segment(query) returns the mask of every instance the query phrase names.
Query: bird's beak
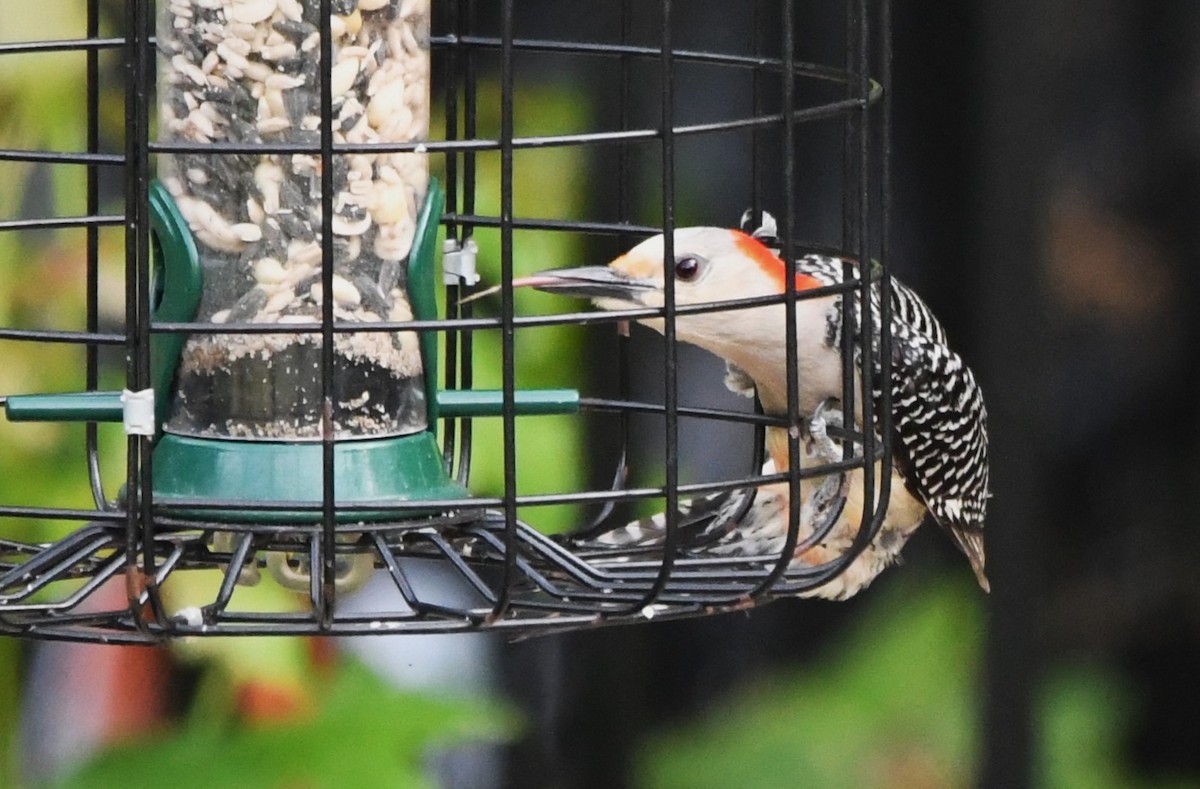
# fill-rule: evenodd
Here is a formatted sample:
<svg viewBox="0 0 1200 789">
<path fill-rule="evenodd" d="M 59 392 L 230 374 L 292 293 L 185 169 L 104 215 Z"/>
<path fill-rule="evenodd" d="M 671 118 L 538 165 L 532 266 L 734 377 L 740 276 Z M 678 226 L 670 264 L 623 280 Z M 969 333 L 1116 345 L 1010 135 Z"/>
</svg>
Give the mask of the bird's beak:
<svg viewBox="0 0 1200 789">
<path fill-rule="evenodd" d="M 659 289 L 653 280 L 632 277 L 618 269 L 608 266 L 585 267 L 548 270 L 514 281 L 514 287 L 531 287 L 545 292 L 596 299 L 611 299 L 640 304 L 642 294 Z"/>
<path fill-rule="evenodd" d="M 652 280 L 635 278 L 609 265 L 547 270 L 530 276 L 515 278 L 512 283 L 513 288 L 533 288 L 541 291 L 584 298 L 617 300 L 637 305 L 643 304 L 640 295 L 660 288 Z M 472 302 L 499 292 L 502 285 L 495 285 L 460 300 L 460 304 Z"/>
</svg>

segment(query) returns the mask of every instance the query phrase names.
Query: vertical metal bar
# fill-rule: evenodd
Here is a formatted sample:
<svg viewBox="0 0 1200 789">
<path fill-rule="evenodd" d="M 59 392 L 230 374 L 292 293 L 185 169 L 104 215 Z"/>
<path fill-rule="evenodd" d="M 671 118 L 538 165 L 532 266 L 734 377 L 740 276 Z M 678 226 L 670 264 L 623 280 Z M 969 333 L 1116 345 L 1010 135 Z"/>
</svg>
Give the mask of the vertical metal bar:
<svg viewBox="0 0 1200 789">
<path fill-rule="evenodd" d="M 93 333 L 98 332 L 99 248 L 99 227 L 90 223 L 86 229 L 86 332 Z M 86 52 L 86 123 L 87 151 L 94 154 L 99 151 L 99 49 L 90 45 Z M 95 506 L 101 510 L 109 509 L 104 492 L 98 454 L 98 427 L 96 422 L 88 422 L 85 429 L 86 454 L 89 479 Z M 90 164 L 86 166 L 86 213 L 90 218 L 99 214 L 98 165 Z M 88 392 L 98 389 L 99 346 L 90 342 L 86 347 L 85 370 L 85 385 Z M 99 38 L 99 0 L 87 0 L 86 38 L 90 41 Z"/>
<path fill-rule="evenodd" d="M 154 100 L 155 50 L 151 42 L 154 35 L 154 0 L 146 0 L 139 5 L 138 28 L 142 37 L 138 43 L 138 162 L 138 240 L 138 391 L 150 390 L 150 299 L 154 289 L 151 284 L 150 230 L 150 103 Z M 158 571 L 155 560 L 154 485 L 154 464 L 152 460 L 152 445 L 149 436 L 138 435 L 139 469 L 142 485 L 142 571 L 145 584 L 153 597 L 158 591 L 153 588 Z M 155 606 L 155 613 L 161 618 L 163 608 Z"/>
<path fill-rule="evenodd" d="M 515 339 L 513 277 L 513 106 L 514 102 L 513 43 L 513 0 L 501 0 L 501 110 L 500 133 L 500 200 L 501 288 L 502 393 L 503 397 L 502 427 L 505 535 L 503 586 L 492 612 L 492 619 L 501 619 L 507 610 L 516 579 L 517 537 L 517 462 L 515 424 Z"/>
<path fill-rule="evenodd" d="M 764 130 L 756 125 L 751 132 L 751 224 L 760 223 L 763 209 L 762 202 L 762 139 Z M 761 30 L 762 18 L 761 0 L 751 0 L 751 44 L 753 55 L 761 58 L 763 45 Z M 762 68 L 756 64 L 751 73 L 751 94 L 752 116 L 757 118 L 762 114 L 763 95 Z"/>
<path fill-rule="evenodd" d="M 854 112 L 858 116 L 857 157 L 857 232 L 859 268 L 860 359 L 859 396 L 862 412 L 863 454 L 863 504 L 858 543 L 864 545 L 869 537 L 875 513 L 875 434 L 873 384 L 874 341 L 875 331 L 871 307 L 872 281 L 870 217 L 871 213 L 870 189 L 871 177 L 870 91 L 871 87 L 870 62 L 871 25 L 867 0 L 858 0 L 857 7 L 858 24 L 856 61 L 858 109 Z"/>
<path fill-rule="evenodd" d="M 150 106 L 155 94 L 152 84 L 155 72 L 153 59 L 156 55 L 152 42 L 154 31 L 154 0 L 145 0 L 138 4 L 139 13 L 135 23 L 138 29 L 137 60 L 138 65 L 136 114 L 137 118 L 137 186 L 136 195 L 138 215 L 137 246 L 138 295 L 137 304 L 137 392 L 151 387 L 150 339 L 151 335 L 150 304 L 152 291 L 151 278 L 149 187 L 150 182 L 149 139 Z M 139 470 L 141 489 L 141 534 L 143 553 L 143 571 L 146 584 L 152 587 L 156 573 L 154 550 L 155 530 L 153 515 L 153 492 L 152 443 L 149 437 L 138 435 L 137 440 L 140 455 Z"/>
<path fill-rule="evenodd" d="M 321 629 L 328 629 L 332 626 L 336 573 L 335 451 L 334 398 L 335 335 L 333 329 L 334 313 L 333 282 L 335 251 L 332 228 L 334 183 L 332 68 L 333 48 L 331 29 L 331 0 L 319 0 L 320 25 L 321 90 L 320 95 L 321 117 L 320 151 L 321 169 L 321 233 L 322 263 L 321 276 L 323 297 L 321 305 L 321 373 L 322 503 L 322 518 L 320 562 L 321 586 L 316 613 Z M 309 572 L 316 572 L 315 563 Z"/>
<path fill-rule="evenodd" d="M 445 139 L 449 141 L 458 139 L 458 103 L 459 49 L 460 48 L 458 2 L 444 3 L 446 11 L 446 28 L 450 43 L 446 50 L 444 75 L 445 85 L 444 101 Z M 458 380 L 458 354 L 460 331 L 451 329 L 444 334 L 445 349 L 443 371 L 447 390 L 456 388 Z M 446 175 L 445 193 L 447 210 L 457 214 L 458 200 L 458 153 L 452 150 L 444 152 Z M 444 419 L 442 423 L 443 435 L 443 467 L 448 476 L 452 474 L 459 419 Z M 446 302 L 447 318 L 458 318 L 463 308 L 459 303 L 461 288 L 458 284 L 448 287 Z M 446 240 L 453 241 L 458 240 L 458 224 L 449 221 L 446 225 Z"/>
<path fill-rule="evenodd" d="M 149 387 L 149 289 L 148 161 L 149 75 L 154 73 L 147 63 L 152 51 L 149 45 L 150 0 L 126 0 L 126 17 L 129 25 L 124 49 L 125 63 L 127 124 L 125 145 L 126 161 L 125 181 L 126 385 L 130 390 L 141 391 Z M 146 627 L 139 598 L 154 570 L 152 518 L 150 443 L 142 436 L 127 436 L 127 490 L 126 555 L 130 558 L 126 570 L 126 590 L 132 616 L 139 627 Z"/>
<path fill-rule="evenodd" d="M 459 52 L 461 47 L 459 2 L 452 1 L 437 6 L 445 8 L 446 17 L 445 22 L 449 44 L 445 50 L 445 67 L 444 71 L 445 87 L 444 99 L 445 137 L 447 141 L 458 140 L 458 83 L 460 64 Z M 455 213 L 458 203 L 458 152 L 449 149 L 444 155 L 446 178 L 445 191 L 448 210 Z M 447 230 L 447 238 L 456 238 L 458 230 L 457 222 L 448 222 L 446 226 Z"/>
<path fill-rule="evenodd" d="M 617 203 L 618 221 L 625 223 L 632 221 L 632 168 L 630 143 L 620 143 L 618 150 L 618 188 Z M 618 326 L 617 346 L 618 398 L 627 402 L 632 399 L 631 352 L 628 324 Z M 631 107 L 633 98 L 633 60 L 627 53 L 620 56 L 620 128 L 627 131 L 632 125 Z M 618 416 L 618 428 L 620 439 L 620 452 L 612 488 L 618 489 L 624 486 L 628 468 L 629 448 L 632 442 L 630 414 L 622 409 Z M 622 0 L 620 12 L 620 40 L 622 45 L 631 45 L 633 36 L 633 0 Z M 630 239 L 627 235 L 622 235 L 622 246 L 626 248 Z M 603 521 L 598 519 L 593 527 L 599 527 Z M 603 516 L 612 508 L 606 507 Z"/>
<path fill-rule="evenodd" d="M 765 129 L 756 126 L 751 133 L 751 226 L 761 222 L 763 215 L 763 171 L 764 167 L 763 140 Z M 761 0 L 753 0 L 751 9 L 752 45 L 754 55 L 760 58 L 763 54 L 763 26 L 765 17 Z M 753 430 L 751 474 L 758 474 L 764 464 L 766 427 L 762 425 L 756 425 Z M 756 119 L 763 114 L 764 97 L 763 70 L 762 65 L 755 65 L 752 71 L 752 113 Z M 754 399 L 754 411 L 758 414 L 763 413 L 761 401 L 756 395 Z M 786 181 L 784 189 L 792 190 L 791 181 Z"/>
<path fill-rule="evenodd" d="M 674 120 L 675 78 L 672 25 L 672 0 L 661 0 L 662 13 L 660 34 L 661 128 L 660 132 L 662 209 L 664 248 L 664 327 L 665 505 L 666 525 L 662 561 L 657 577 L 645 596 L 631 610 L 639 610 L 654 602 L 666 586 L 672 574 L 676 557 L 679 494 L 678 487 L 678 356 L 677 345 L 673 233 L 675 228 Z"/>
<path fill-rule="evenodd" d="M 630 222 L 631 197 L 630 192 L 630 142 L 621 142 L 618 147 L 618 178 L 617 215 L 620 222 Z M 620 73 L 620 102 L 619 113 L 621 130 L 629 130 L 631 122 L 632 78 L 632 57 L 626 53 L 619 57 Z M 633 18 L 632 0 L 622 0 L 620 10 L 620 41 L 623 46 L 631 45 Z M 622 236 L 623 243 L 628 239 Z"/>
<path fill-rule="evenodd" d="M 787 408 L 787 449 L 789 470 L 788 485 L 788 526 L 787 535 L 779 556 L 770 573 L 749 594 L 755 598 L 765 594 L 786 571 L 798 542 L 801 510 L 800 464 L 799 441 L 802 416 L 799 411 L 798 335 L 796 321 L 796 259 L 792 223 L 796 208 L 795 201 L 796 155 L 794 10 L 792 3 L 784 1 L 782 5 L 782 93 L 784 176 L 784 208 L 781 224 L 782 253 L 785 264 L 785 328 Z"/>
<path fill-rule="evenodd" d="M 664 264 L 669 274 L 665 279 L 664 329 L 665 347 L 665 472 L 667 527 L 662 570 L 654 592 L 649 596 L 653 601 L 669 578 L 674 560 L 677 526 L 679 471 L 678 444 L 678 348 L 676 318 L 674 261 L 675 199 L 674 105 L 675 101 L 675 71 L 673 55 L 672 0 L 662 0 L 662 27 L 661 31 L 662 67 L 662 173 Z"/>
<path fill-rule="evenodd" d="M 476 139 L 478 134 L 477 125 L 478 91 L 478 69 L 475 48 L 468 46 L 463 53 L 464 127 L 464 139 Z M 474 150 L 463 151 L 463 182 L 462 209 L 465 214 L 474 214 L 476 206 L 477 154 Z M 470 35 L 476 33 L 478 14 L 473 0 L 462 0 L 465 7 L 464 33 Z M 464 238 L 473 234 L 473 226 L 467 224 L 463 229 Z"/>
<path fill-rule="evenodd" d="M 463 132 L 464 139 L 476 139 L 478 135 L 477 121 L 478 93 L 477 65 L 474 49 L 468 47 L 463 54 L 463 101 L 464 105 Z M 463 159 L 462 213 L 474 215 L 476 207 L 477 157 L 476 151 L 464 151 Z M 464 418 L 458 421 L 460 438 L 459 463 L 456 478 L 464 486 L 468 485 L 470 477 L 470 463 L 473 431 L 471 418 Z M 463 330 L 461 337 L 461 359 L 460 376 L 462 389 L 470 389 L 473 385 L 473 334 L 471 330 Z M 463 0 L 465 7 L 465 23 L 464 33 L 470 34 L 476 31 L 477 12 L 473 0 Z M 474 227 L 465 223 L 461 229 L 461 239 L 464 244 L 473 235 Z M 474 304 L 466 304 L 462 311 L 462 316 L 467 319 L 473 315 Z"/>
<path fill-rule="evenodd" d="M 322 529 L 317 532 L 310 534 L 306 544 L 308 550 L 309 590 L 310 601 L 314 612 L 320 614 L 328 605 L 328 596 L 324 590 L 324 584 L 323 569 L 319 572 L 317 568 L 323 568 L 325 564 L 324 538 Z"/>
<path fill-rule="evenodd" d="M 861 115 L 851 110 L 846 113 L 843 120 L 842 161 L 842 248 L 848 255 L 858 248 L 858 217 L 859 207 L 856 203 L 858 180 L 855 171 L 858 149 L 856 144 Z M 842 354 L 843 379 L 842 384 L 842 409 L 848 423 L 852 423 L 855 413 L 857 396 L 854 379 L 855 359 L 852 327 L 855 320 L 853 295 L 848 293 L 841 296 Z M 856 54 L 858 50 L 857 40 L 859 36 L 857 3 L 847 0 L 844 6 L 844 50 L 843 67 L 846 74 L 845 92 L 847 100 L 857 98 L 858 88 L 852 77 L 857 73 Z M 843 282 L 849 282 L 855 273 L 852 264 L 845 261 L 842 270 Z M 850 459 L 853 453 L 853 445 L 847 441 L 843 448 L 843 459 Z"/>
<path fill-rule="evenodd" d="M 141 36 L 138 20 L 143 9 L 140 0 L 125 0 L 125 17 L 128 22 L 123 50 L 123 73 L 125 81 L 125 108 L 128 121 L 126 128 L 124 185 L 125 319 L 126 388 L 136 391 L 138 382 L 138 260 L 140 163 L 138 116 L 140 57 L 138 49 Z M 136 596 L 140 587 L 138 563 L 140 522 L 140 451 L 137 436 L 128 436 L 126 446 L 126 525 L 125 544 L 127 597 L 134 620 L 140 624 Z"/>
<path fill-rule="evenodd" d="M 879 73 L 883 91 L 880 128 L 880 181 L 879 204 L 881 280 L 878 285 L 880 296 L 879 364 L 881 385 L 877 400 L 878 412 L 876 416 L 882 448 L 877 509 L 871 528 L 872 534 L 877 533 L 886 514 L 890 500 L 893 454 L 892 392 L 890 383 L 892 375 L 891 354 L 892 344 L 891 327 L 891 289 L 890 258 L 891 248 L 892 128 L 892 69 L 893 61 L 891 0 L 880 0 L 879 32 L 881 51 Z M 866 458 L 871 457 L 864 447 Z"/>
</svg>

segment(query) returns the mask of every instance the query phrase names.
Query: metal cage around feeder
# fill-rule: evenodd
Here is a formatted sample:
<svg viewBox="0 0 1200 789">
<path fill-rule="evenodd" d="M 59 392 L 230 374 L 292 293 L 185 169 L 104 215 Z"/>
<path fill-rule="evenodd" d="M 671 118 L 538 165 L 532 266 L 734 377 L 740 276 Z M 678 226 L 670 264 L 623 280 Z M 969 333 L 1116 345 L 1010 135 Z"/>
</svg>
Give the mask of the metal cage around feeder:
<svg viewBox="0 0 1200 789">
<path fill-rule="evenodd" d="M 79 230 L 86 307 L 79 330 L 51 330 L 31 319 L 0 329 L 0 343 L 83 349 L 79 392 L 15 392 L 0 372 L 0 400 L 9 422 L 73 422 L 85 425 L 76 457 L 60 471 L 92 486 L 93 507 L 48 506 L 27 490 L 22 501 L 0 501 L 0 633 L 49 638 L 139 643 L 200 634 L 323 634 L 452 632 L 491 629 L 532 632 L 710 613 L 813 590 L 839 573 L 875 534 L 888 496 L 864 491 L 868 507 L 852 552 L 824 566 L 798 567 L 788 560 L 801 535 L 795 514 L 781 552 L 761 557 L 710 558 L 667 550 L 623 552 L 544 535 L 517 510 L 574 501 L 599 506 L 664 498 L 670 535 L 680 528 L 677 508 L 689 496 L 785 483 L 829 472 L 828 466 L 766 476 L 748 461 L 746 476 L 701 484 L 680 480 L 680 418 L 752 425 L 760 459 L 762 429 L 803 419 L 680 405 L 674 304 L 658 311 L 520 315 L 513 309 L 513 270 L 527 266 L 518 235 L 531 230 L 631 241 L 676 224 L 676 153 L 682 141 L 725 135 L 745 143 L 745 204 L 779 214 L 784 260 L 810 248 L 882 261 L 877 273 L 887 282 L 889 2 L 846 0 L 837 63 L 802 62 L 793 3 L 754 0 L 729 12 L 752 16 L 752 37 L 726 52 L 690 50 L 675 44 L 681 9 L 669 0 L 580 3 L 612 24 L 585 42 L 522 35 L 515 0 L 486 4 L 463 0 L 174 0 L 123 2 L 120 37 L 102 37 L 99 0 L 86 0 L 86 32 L 78 38 L 0 43 L 0 62 L 64 52 L 78 59 L 86 150 L 6 149 L 0 159 L 26 169 L 77 168 L 86 173 L 86 213 L 0 218 L 0 231 L 36 244 L 47 229 Z M 663 403 L 637 402 L 630 394 L 627 338 L 617 340 L 620 397 L 522 388 L 515 361 L 518 335 L 537 327 L 626 321 L 656 312 L 667 322 Z M 520 415 L 594 414 L 622 438 L 612 489 L 518 495 L 515 445 Z M 588 67 L 620 97 L 608 123 L 580 132 L 517 136 L 515 124 L 521 90 L 542 78 L 530 59 Z M 574 175 L 584 188 L 616 194 L 610 219 L 516 215 L 513 191 L 524 187 L 519 158 L 568 147 L 612 164 Z M 836 243 L 805 243 L 792 229 L 797 212 L 799 128 L 830 127 L 841 185 L 827 200 L 842 221 Z M 745 88 L 747 110 L 713 107 L 701 120 L 679 122 L 678 82 L 691 68 L 733 75 Z M 661 486 L 626 488 L 630 416 L 660 414 L 665 452 Z M 481 317 L 460 300 L 474 285 L 475 229 L 499 231 L 500 317 Z M 124 230 L 124 324 L 108 331 L 100 313 L 102 228 Z M 853 435 L 839 470 L 890 462 L 885 388 L 876 431 Z M 846 392 L 887 361 L 888 334 L 882 329 L 859 350 L 844 332 Z M 305 603 L 292 611 L 267 611 L 231 602 L 265 574 L 298 593 Z M 473 336 L 499 332 L 501 388 L 473 391 Z M 353 611 L 337 602 L 372 573 L 390 579 L 397 603 L 386 610 Z M 472 496 L 466 485 L 473 452 L 499 453 L 505 482 L 500 496 Z M 118 495 L 106 495 L 98 435 L 123 429 L 126 469 Z M 214 577 L 208 599 L 182 608 L 163 599 L 174 579 L 204 569 Z M 124 90 L 124 151 L 105 150 L 100 115 L 115 86 Z M 499 212 L 477 211 L 481 157 L 499 157 Z M 486 73 L 498 83 L 499 127 L 480 132 L 481 81 Z M 472 447 L 472 419 L 501 420 L 501 447 Z M 104 390 L 104 362 L 124 350 L 123 386 Z M 633 205 L 661 203 L 661 222 L 637 224 Z M 414 568 L 435 564 L 453 588 L 428 585 Z M 832 289 L 864 298 L 874 281 L 864 276 Z M 119 213 L 107 212 L 106 187 L 120 184 Z M 653 107 L 653 122 L 636 123 L 634 106 Z M 870 392 L 859 392 L 867 419 L 873 418 Z M 445 315 L 438 315 L 438 281 L 445 284 Z M 703 309 L 745 309 L 750 303 L 728 302 Z M 435 105 L 445 126 L 430 128 Z"/>
</svg>

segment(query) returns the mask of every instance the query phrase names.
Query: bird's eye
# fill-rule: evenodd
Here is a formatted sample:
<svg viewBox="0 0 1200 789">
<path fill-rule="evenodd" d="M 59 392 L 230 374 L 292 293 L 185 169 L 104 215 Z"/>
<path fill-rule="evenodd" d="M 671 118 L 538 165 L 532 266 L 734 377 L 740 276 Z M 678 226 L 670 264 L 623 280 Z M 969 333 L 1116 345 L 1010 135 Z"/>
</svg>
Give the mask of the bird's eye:
<svg viewBox="0 0 1200 789">
<path fill-rule="evenodd" d="M 686 281 L 694 279 L 700 271 L 700 262 L 696 257 L 690 256 L 685 256 L 678 259 L 675 266 L 675 273 L 676 279 Z"/>
</svg>

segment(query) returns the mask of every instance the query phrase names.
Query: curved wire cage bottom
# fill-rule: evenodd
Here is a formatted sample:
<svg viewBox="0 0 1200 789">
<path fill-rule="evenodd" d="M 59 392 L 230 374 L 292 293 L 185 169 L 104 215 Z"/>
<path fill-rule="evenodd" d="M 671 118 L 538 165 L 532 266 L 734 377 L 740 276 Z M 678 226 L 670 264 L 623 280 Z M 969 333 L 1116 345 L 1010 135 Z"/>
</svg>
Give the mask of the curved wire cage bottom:
<svg viewBox="0 0 1200 789">
<path fill-rule="evenodd" d="M 129 539 L 121 523 L 93 521 L 51 545 L 0 540 L 0 632 L 54 639 L 136 644 L 193 635 L 427 633 L 496 630 L 527 634 L 704 615 L 739 609 L 813 590 L 837 577 L 875 534 L 870 528 L 861 531 L 850 550 L 833 561 L 809 566 L 793 561 L 784 565 L 779 554 L 754 556 L 669 555 L 659 547 L 619 548 L 547 536 L 518 520 L 511 533 L 502 512 L 470 509 L 398 523 L 358 524 L 341 534 L 332 555 L 326 553 L 321 524 L 280 524 L 264 527 L 160 519 L 160 531 L 149 544 Z M 250 610 L 237 604 L 238 589 L 257 585 L 265 569 L 285 587 L 306 595 L 301 610 Z M 187 572 L 219 568 L 219 582 L 210 583 L 211 600 L 172 609 L 167 603 L 174 580 Z M 380 596 L 378 584 L 369 614 L 341 602 L 370 578 L 387 579 L 391 591 Z M 725 517 L 731 520 L 754 499 L 754 488 L 732 491 Z M 840 511 L 835 509 L 798 548 L 823 540 Z M 333 564 L 334 587 L 323 586 L 318 568 Z M 137 569 L 147 562 L 158 569 L 151 577 Z M 124 594 L 112 594 L 123 583 Z"/>
</svg>

